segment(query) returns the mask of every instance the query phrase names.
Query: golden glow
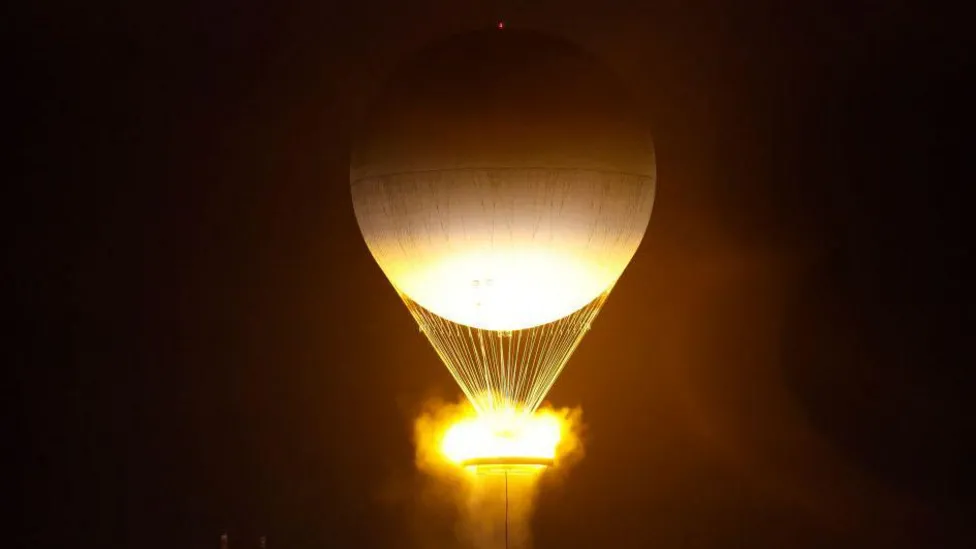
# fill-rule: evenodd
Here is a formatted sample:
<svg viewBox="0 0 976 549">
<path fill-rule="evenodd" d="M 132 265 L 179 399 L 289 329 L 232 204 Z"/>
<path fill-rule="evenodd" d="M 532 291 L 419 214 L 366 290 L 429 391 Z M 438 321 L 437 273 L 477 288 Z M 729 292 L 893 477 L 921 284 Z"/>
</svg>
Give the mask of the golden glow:
<svg viewBox="0 0 976 549">
<path fill-rule="evenodd" d="M 486 249 L 445 257 L 434 263 L 404 266 L 386 265 L 387 274 L 400 291 L 425 308 L 444 318 L 463 325 L 489 330 L 513 330 L 526 329 L 555 321 L 577 311 L 613 286 L 619 274 L 618 269 L 610 269 L 589 257 L 579 257 L 539 247 L 535 249 L 507 250 L 503 256 Z"/>
<path fill-rule="evenodd" d="M 414 437 L 417 467 L 431 483 L 426 496 L 444 506 L 439 513 L 457 513 L 458 521 L 456 532 L 462 542 L 471 547 L 499 547 L 508 529 L 513 547 L 528 547 L 531 516 L 538 493 L 545 486 L 560 482 L 583 454 L 581 439 L 582 418 L 580 409 L 556 409 L 543 405 L 536 413 L 529 415 L 518 412 L 477 414 L 469 401 L 463 399 L 453 404 L 431 399 L 425 403 L 414 424 Z M 534 460 L 533 455 L 554 457 L 552 467 L 517 463 Z M 478 457 L 490 458 L 474 468 L 461 466 L 465 460 Z M 499 453 L 518 453 L 524 456 L 498 456 Z"/>
<path fill-rule="evenodd" d="M 566 412 L 544 409 L 530 415 L 509 407 L 480 415 L 467 414 L 450 421 L 439 436 L 439 453 L 450 463 L 476 473 L 531 473 L 540 472 L 556 462 L 561 450 L 567 450 L 560 443 L 566 438 L 575 438 L 572 432 L 573 421 Z"/>
<path fill-rule="evenodd" d="M 654 180 L 652 176 L 575 169 L 499 167 L 431 170 L 354 179 L 351 189 L 357 220 L 372 255 L 396 289 L 431 313 L 462 326 L 485 330 L 503 331 L 522 330 L 551 323 L 574 313 L 613 287 L 638 248 L 649 221 L 654 199 Z"/>
<path fill-rule="evenodd" d="M 512 469 L 539 471 L 546 468 L 523 462 L 550 461 L 556 469 L 568 467 L 583 455 L 580 434 L 582 426 L 580 409 L 556 409 L 544 406 L 531 415 L 514 409 L 505 409 L 478 414 L 467 400 L 456 404 L 430 403 L 415 423 L 415 441 L 417 449 L 418 466 L 423 470 L 439 474 L 453 471 L 484 472 L 499 468 L 497 463 L 487 466 L 463 468 L 461 464 L 468 460 L 489 457 L 491 462 L 509 462 Z"/>
</svg>

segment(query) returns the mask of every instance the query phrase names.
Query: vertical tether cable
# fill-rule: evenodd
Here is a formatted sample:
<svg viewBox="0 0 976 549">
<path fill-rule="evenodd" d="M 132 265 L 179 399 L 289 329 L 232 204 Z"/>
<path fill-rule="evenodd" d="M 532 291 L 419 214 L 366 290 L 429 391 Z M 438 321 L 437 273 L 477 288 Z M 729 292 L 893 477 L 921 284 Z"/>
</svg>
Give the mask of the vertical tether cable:
<svg viewBox="0 0 976 549">
<path fill-rule="evenodd" d="M 506 469 L 505 474 L 505 545 L 506 549 L 509 549 L 509 512 L 508 477 L 508 472 Z"/>
</svg>

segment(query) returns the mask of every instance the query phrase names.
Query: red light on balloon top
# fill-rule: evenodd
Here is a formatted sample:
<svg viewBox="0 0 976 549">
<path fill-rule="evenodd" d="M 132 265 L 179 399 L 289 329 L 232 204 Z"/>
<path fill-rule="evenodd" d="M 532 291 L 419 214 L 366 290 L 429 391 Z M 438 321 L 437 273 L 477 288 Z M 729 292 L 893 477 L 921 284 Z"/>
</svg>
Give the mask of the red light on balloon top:
<svg viewBox="0 0 976 549">
<path fill-rule="evenodd" d="M 499 30 L 504 29 L 505 24 L 504 23 L 503 21 L 499 21 L 497 24 L 497 27 Z"/>
</svg>

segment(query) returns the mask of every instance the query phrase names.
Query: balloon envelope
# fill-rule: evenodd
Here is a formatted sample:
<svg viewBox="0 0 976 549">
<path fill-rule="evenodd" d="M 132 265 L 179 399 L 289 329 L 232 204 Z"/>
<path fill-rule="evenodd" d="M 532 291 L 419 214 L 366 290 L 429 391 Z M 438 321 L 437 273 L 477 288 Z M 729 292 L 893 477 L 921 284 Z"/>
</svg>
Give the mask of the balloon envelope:
<svg viewBox="0 0 976 549">
<path fill-rule="evenodd" d="M 401 69 L 373 107 L 372 116 L 354 150 L 351 174 L 352 196 L 357 219 L 371 253 L 393 285 L 409 299 L 434 314 L 461 325 L 488 330 L 520 330 L 549 323 L 574 313 L 609 290 L 621 275 L 639 245 L 650 218 L 656 186 L 653 145 L 609 70 L 569 43 L 536 34 L 505 29 L 455 36 L 423 51 Z"/>
</svg>

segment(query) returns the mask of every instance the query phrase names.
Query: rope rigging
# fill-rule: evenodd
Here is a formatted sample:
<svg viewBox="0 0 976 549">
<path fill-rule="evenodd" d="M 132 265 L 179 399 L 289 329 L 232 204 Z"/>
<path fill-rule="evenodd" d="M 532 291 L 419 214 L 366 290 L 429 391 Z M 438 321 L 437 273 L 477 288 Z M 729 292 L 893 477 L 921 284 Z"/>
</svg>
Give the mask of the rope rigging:
<svg viewBox="0 0 976 549">
<path fill-rule="evenodd" d="M 541 403 L 601 309 L 609 293 L 610 288 L 581 309 L 559 320 L 531 328 L 516 330 L 486 330 L 455 323 L 428 311 L 401 292 L 400 295 L 423 332 L 479 414 L 508 409 L 514 409 L 526 414 L 532 414 Z"/>
</svg>

